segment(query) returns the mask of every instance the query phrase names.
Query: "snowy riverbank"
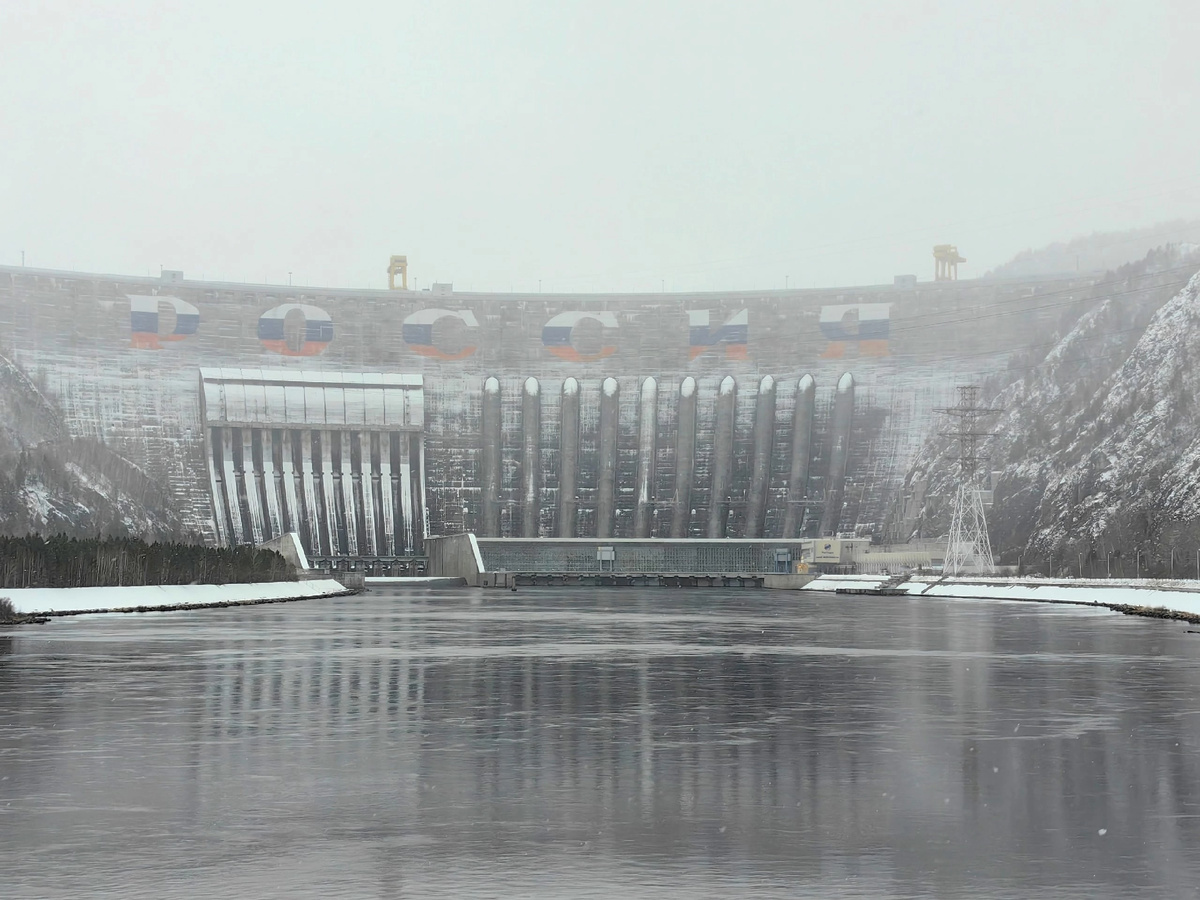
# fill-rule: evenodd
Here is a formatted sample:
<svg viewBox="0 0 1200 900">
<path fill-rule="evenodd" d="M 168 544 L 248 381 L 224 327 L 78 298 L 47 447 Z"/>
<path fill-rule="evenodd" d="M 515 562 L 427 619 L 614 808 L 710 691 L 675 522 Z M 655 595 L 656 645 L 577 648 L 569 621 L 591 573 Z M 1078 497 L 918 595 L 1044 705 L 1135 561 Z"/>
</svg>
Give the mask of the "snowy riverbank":
<svg viewBox="0 0 1200 900">
<path fill-rule="evenodd" d="M 23 615 L 68 615 L 93 612 L 117 612 L 171 610 L 185 608 L 273 602 L 319 598 L 349 593 L 340 583 L 331 579 L 305 581 L 210 585 L 162 585 L 117 587 L 0 589 L 0 596 L 10 599 L 16 612 Z"/>
<path fill-rule="evenodd" d="M 848 575 L 823 575 L 806 585 L 802 590 L 817 591 L 846 590 L 872 592 L 888 582 L 889 591 L 904 595 L 960 599 L 979 599 L 1066 603 L 1100 606 L 1127 612 L 1142 610 L 1160 610 L 1183 618 L 1200 617 L 1200 582 L 1187 580 L 1143 579 L 1063 579 L 1037 578 L 939 578 L 928 576 L 915 576 L 895 584 L 886 576 Z"/>
</svg>

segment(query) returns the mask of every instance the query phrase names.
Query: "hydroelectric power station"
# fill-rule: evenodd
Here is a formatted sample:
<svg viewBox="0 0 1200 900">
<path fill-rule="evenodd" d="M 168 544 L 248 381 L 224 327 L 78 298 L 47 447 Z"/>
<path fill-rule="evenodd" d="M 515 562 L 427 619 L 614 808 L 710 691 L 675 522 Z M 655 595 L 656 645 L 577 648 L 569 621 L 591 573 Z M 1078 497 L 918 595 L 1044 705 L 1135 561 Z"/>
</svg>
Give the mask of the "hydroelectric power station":
<svg viewBox="0 0 1200 900">
<path fill-rule="evenodd" d="M 312 559 L 397 562 L 423 557 L 426 537 L 471 532 L 482 537 L 780 539 L 842 535 L 902 539 L 911 511 L 898 491 L 909 464 L 956 385 L 1002 369 L 1030 334 L 1052 328 L 1063 303 L 1086 296 L 1096 277 L 924 282 L 899 277 L 894 285 L 804 290 L 600 295 L 456 292 L 449 284 L 408 291 L 406 269 L 396 289 L 371 291 L 193 281 L 171 271 L 152 278 L 0 267 L 0 352 L 61 412 L 70 440 L 97 442 L 141 471 L 160 489 L 189 531 L 212 543 L 260 543 L 294 530 Z"/>
</svg>

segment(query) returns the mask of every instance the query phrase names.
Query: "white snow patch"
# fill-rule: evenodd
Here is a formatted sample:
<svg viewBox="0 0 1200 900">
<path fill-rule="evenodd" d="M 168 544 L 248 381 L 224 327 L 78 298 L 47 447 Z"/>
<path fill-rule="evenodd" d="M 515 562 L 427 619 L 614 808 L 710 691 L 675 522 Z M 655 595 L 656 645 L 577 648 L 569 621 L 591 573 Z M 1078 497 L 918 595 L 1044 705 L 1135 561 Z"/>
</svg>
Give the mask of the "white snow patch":
<svg viewBox="0 0 1200 900">
<path fill-rule="evenodd" d="M 610 377 L 604 379 L 602 386 L 602 390 L 606 396 L 615 396 L 618 390 L 618 384 L 617 379 Z"/>
<path fill-rule="evenodd" d="M 53 507 L 48 490 L 42 484 L 34 482 L 27 485 L 22 489 L 23 499 L 26 507 L 35 519 L 41 521 L 46 521 Z"/>
<path fill-rule="evenodd" d="M 900 586 L 909 594 L 960 599 L 984 599 L 1065 602 L 1099 606 L 1144 606 L 1200 616 L 1200 592 L 1149 580 L 1138 581 L 1133 579 L 1113 583 L 1106 580 L 1081 580 L 1072 582 L 1046 579 L 1028 580 L 974 580 L 957 579 L 939 583 L 932 580 L 922 582 L 911 581 Z"/>
<path fill-rule="evenodd" d="M 887 580 L 887 576 L 851 575 L 821 575 L 800 589 L 808 591 L 835 591 L 839 589 L 862 590 L 872 590 L 878 587 Z"/>
<path fill-rule="evenodd" d="M 1188 581 L 1120 579 L 962 578 L 940 579 L 928 576 L 909 580 L 896 585 L 905 595 L 967 600 L 1005 600 L 1068 603 L 1103 607 L 1116 606 L 1133 606 L 1160 609 L 1200 616 L 1200 584 Z M 835 591 L 839 589 L 873 590 L 886 581 L 888 576 L 846 575 L 821 575 L 801 589 L 812 591 Z"/>
<path fill-rule="evenodd" d="M 95 480 L 80 466 L 74 462 L 66 462 L 63 467 L 76 478 L 82 486 L 102 495 L 107 499 L 111 497 L 112 492 L 109 480 L 100 473 Z"/>
<path fill-rule="evenodd" d="M 117 587 L 50 588 L 3 589 L 0 594 L 10 599 L 18 613 L 25 614 L 100 611 L 123 611 L 141 608 L 160 609 L 181 606 L 196 606 L 264 600 L 311 599 L 345 593 L 345 588 L 333 578 L 307 581 L 212 585 L 160 585 Z"/>
<path fill-rule="evenodd" d="M 694 377 L 688 376 L 683 381 L 681 385 L 680 392 L 681 397 L 691 397 L 695 393 L 696 387 L 696 381 Z"/>
</svg>

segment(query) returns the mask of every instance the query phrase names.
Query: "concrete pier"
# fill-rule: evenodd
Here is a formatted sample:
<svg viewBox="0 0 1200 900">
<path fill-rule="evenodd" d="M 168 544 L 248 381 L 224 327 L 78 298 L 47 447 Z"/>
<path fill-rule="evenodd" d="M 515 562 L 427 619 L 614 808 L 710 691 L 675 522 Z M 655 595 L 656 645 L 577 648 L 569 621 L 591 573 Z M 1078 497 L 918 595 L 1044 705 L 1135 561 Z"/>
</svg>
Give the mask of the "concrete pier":
<svg viewBox="0 0 1200 900">
<path fill-rule="evenodd" d="M 300 468 L 303 509 L 308 527 L 310 540 L 308 547 L 328 553 L 330 549 L 322 544 L 321 514 L 313 462 L 313 439 L 311 430 L 303 430 L 296 433 L 295 450 L 300 460 Z"/>
<path fill-rule="evenodd" d="M 599 433 L 599 454 L 596 511 L 596 536 L 604 538 L 613 536 L 615 521 L 615 502 L 617 458 L 619 431 L 619 384 L 616 378 L 604 378 L 601 389 Z"/>
<path fill-rule="evenodd" d="M 713 539 L 726 537 L 732 479 L 734 428 L 737 390 L 735 378 L 727 376 L 721 381 L 717 402 L 716 421 L 714 433 L 714 443 L 707 537 Z"/>
<path fill-rule="evenodd" d="M 791 458 L 782 537 L 793 538 L 799 536 L 804 516 L 804 503 L 807 497 L 807 485 L 809 474 L 813 425 L 815 410 L 815 382 L 811 375 L 806 374 L 798 381 L 793 418 Z"/>
<path fill-rule="evenodd" d="M 352 467 L 352 432 L 342 431 L 340 438 L 340 477 L 338 481 L 338 501 L 344 517 L 343 528 L 346 536 L 345 543 L 351 556 L 360 556 L 359 531 L 359 510 L 355 507 L 354 482 Z"/>
<path fill-rule="evenodd" d="M 524 382 L 522 405 L 522 537 L 538 537 L 540 517 L 540 492 L 542 480 L 542 467 L 540 447 L 541 431 L 541 406 L 540 385 L 536 378 L 530 377 Z"/>
<path fill-rule="evenodd" d="M 832 444 L 825 502 L 820 525 L 820 535 L 833 535 L 838 531 L 844 499 L 845 484 L 850 447 L 850 439 L 853 420 L 855 387 L 853 376 L 847 372 L 839 380 L 835 397 L 832 430 Z"/>
<path fill-rule="evenodd" d="M 557 535 L 562 538 L 575 538 L 578 509 L 578 488 L 580 433 L 580 384 L 573 376 L 564 380 L 562 388 L 560 425 L 560 464 L 557 512 Z"/>
<path fill-rule="evenodd" d="M 657 381 L 649 376 L 642 383 L 639 404 L 638 456 L 635 492 L 636 502 L 634 517 L 634 537 L 647 538 L 651 536 L 654 501 L 654 484 L 657 438 Z"/>
<path fill-rule="evenodd" d="M 690 525 L 691 503 L 691 493 L 695 464 L 695 456 L 697 385 L 695 378 L 688 376 L 682 380 L 678 400 L 675 472 L 675 480 L 670 537 L 675 538 L 687 538 Z"/>
<path fill-rule="evenodd" d="M 501 536 L 501 470 L 502 436 L 501 385 L 497 378 L 489 377 L 484 381 L 481 414 L 481 533 L 486 536 L 497 537 Z"/>
<path fill-rule="evenodd" d="M 751 475 L 744 538 L 759 538 L 762 534 L 767 506 L 774 433 L 776 386 L 774 378 L 768 375 L 761 378 L 756 402 L 753 437 L 753 452 L 751 464 Z"/>
</svg>

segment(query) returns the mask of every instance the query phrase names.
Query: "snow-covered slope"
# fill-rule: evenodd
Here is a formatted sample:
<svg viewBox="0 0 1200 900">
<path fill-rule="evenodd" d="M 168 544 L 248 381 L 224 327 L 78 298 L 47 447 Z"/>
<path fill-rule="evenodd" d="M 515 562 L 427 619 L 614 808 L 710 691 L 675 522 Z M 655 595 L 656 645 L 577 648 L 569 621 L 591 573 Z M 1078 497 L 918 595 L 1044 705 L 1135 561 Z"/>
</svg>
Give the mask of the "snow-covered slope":
<svg viewBox="0 0 1200 900">
<path fill-rule="evenodd" d="M 989 404 L 1005 408 L 987 427 L 996 434 L 985 446 L 995 494 L 990 515 L 994 545 L 1014 563 L 1018 554 L 1048 562 L 1053 553 L 1062 561 L 1106 557 L 1131 558 L 1139 551 L 1151 558 L 1142 565 L 1165 572 L 1173 547 L 1180 559 L 1193 557 L 1200 542 L 1200 343 L 1200 279 L 1191 250 L 1153 256 L 1144 265 L 1110 281 L 1107 295 L 1064 328 L 1045 354 L 1031 352 L 986 391 Z M 919 525 L 927 538 L 944 530 L 955 449 L 943 438 L 930 442 L 909 479 L 930 485 Z"/>
<path fill-rule="evenodd" d="M 58 409 L 23 371 L 8 359 L 0 355 L 0 527 L 6 533 L 66 533 L 78 536 L 113 535 L 134 535 L 148 539 L 184 537 L 179 520 L 165 492 L 140 469 L 100 442 L 70 438 Z"/>
<path fill-rule="evenodd" d="M 1155 315 L 1129 355 L 1093 399 L 1062 454 L 1042 503 L 1069 513 L 1043 517 L 1042 537 L 1058 542 L 1069 541 L 1076 534 L 1098 539 L 1114 529 L 1134 528 L 1150 539 L 1168 522 L 1190 522 L 1200 515 L 1200 354 L 1196 336 L 1200 332 L 1200 273 Z"/>
</svg>

